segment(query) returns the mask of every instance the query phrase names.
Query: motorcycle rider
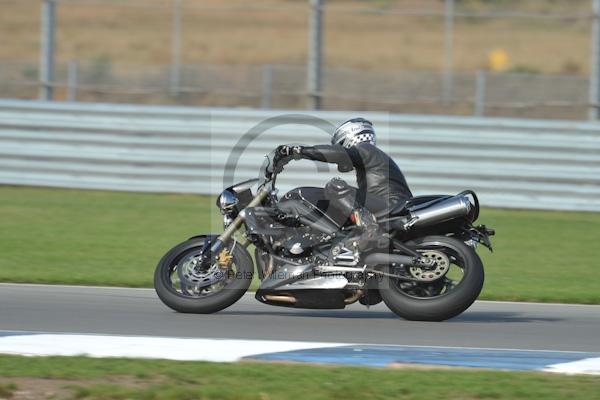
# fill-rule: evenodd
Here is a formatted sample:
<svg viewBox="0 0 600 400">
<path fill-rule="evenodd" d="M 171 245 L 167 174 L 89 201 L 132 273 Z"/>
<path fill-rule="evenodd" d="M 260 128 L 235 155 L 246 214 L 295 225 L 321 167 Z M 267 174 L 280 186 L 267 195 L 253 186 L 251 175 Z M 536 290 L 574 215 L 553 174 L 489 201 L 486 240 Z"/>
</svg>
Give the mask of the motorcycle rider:
<svg viewBox="0 0 600 400">
<path fill-rule="evenodd" d="M 354 214 L 356 219 L 360 219 L 364 229 L 375 235 L 377 225 L 372 213 L 378 213 L 391 208 L 398 203 L 408 200 L 412 195 L 405 178 L 397 164 L 383 151 L 376 146 L 375 131 L 371 122 L 363 118 L 353 118 L 343 123 L 337 127 L 332 136 L 331 145 L 302 146 L 292 145 L 283 145 L 278 148 L 278 161 L 284 164 L 290 159 L 305 159 L 337 164 L 339 172 L 348 172 L 355 169 L 358 186 L 358 190 L 350 186 L 344 181 L 338 178 L 334 178 L 325 186 L 324 195 L 327 199 L 332 200 L 336 206 L 349 215 Z"/>
</svg>

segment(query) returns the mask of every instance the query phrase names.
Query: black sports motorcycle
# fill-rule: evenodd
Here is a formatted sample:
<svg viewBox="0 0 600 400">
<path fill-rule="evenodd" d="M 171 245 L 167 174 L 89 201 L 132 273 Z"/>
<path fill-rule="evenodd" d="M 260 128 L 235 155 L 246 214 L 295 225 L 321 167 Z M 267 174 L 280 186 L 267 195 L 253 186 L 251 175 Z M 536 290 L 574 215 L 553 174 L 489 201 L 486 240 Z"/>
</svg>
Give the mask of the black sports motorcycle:
<svg viewBox="0 0 600 400">
<path fill-rule="evenodd" d="M 476 300 L 483 286 L 484 272 L 482 263 L 475 250 L 478 243 L 492 249 L 489 237 L 495 233 L 483 225 L 474 227 L 473 222 L 478 218 L 479 206 L 476 194 L 469 190 L 454 196 L 442 195 L 415 197 L 392 208 L 374 213 L 383 235 L 366 243 L 361 241 L 363 229 L 358 214 L 343 215 L 325 198 L 321 188 L 302 187 L 291 190 L 279 199 L 275 186 L 277 176 L 289 160 L 282 159 L 275 150 L 266 156 L 258 179 L 249 180 L 226 188 L 217 199 L 217 205 L 224 216 L 224 233 L 195 236 L 176 246 L 163 256 L 156 269 L 154 281 L 157 294 L 166 305 L 181 313 L 213 313 L 232 305 L 248 290 L 254 275 L 255 267 L 261 282 L 255 296 L 258 301 L 271 305 L 315 309 L 340 309 L 357 301 L 366 306 L 383 301 L 397 315 L 410 320 L 442 321 L 462 313 Z M 309 211 L 302 215 L 290 215 L 280 210 L 282 202 L 295 202 Z M 247 249 L 254 245 L 254 261 Z"/>
</svg>

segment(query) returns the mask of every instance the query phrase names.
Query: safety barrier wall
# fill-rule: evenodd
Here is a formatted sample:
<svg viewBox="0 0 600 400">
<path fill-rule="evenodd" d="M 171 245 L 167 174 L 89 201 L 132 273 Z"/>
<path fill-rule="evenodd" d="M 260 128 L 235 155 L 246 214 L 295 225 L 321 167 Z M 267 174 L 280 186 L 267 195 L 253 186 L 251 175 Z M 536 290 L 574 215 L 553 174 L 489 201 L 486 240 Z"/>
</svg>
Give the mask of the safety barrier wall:
<svg viewBox="0 0 600 400">
<path fill-rule="evenodd" d="M 216 194 L 226 183 L 257 177 L 265 153 L 282 143 L 327 143 L 333 125 L 358 114 L 354 112 L 320 112 L 300 113 L 293 111 L 204 108 L 0 100 L 0 184 L 156 192 Z M 497 207 L 600 211 L 600 124 L 586 122 L 405 115 L 378 113 L 359 113 L 371 120 L 377 128 L 379 145 L 391 154 L 403 170 L 414 194 L 451 193 L 472 188 L 478 193 L 483 205 Z M 282 190 L 301 185 L 321 185 L 332 176 L 339 175 L 354 183 L 352 174 L 341 174 L 325 164 L 301 161 L 289 164 L 279 180 Z M 234 148 L 242 150 L 237 158 Z M 234 174 L 223 176 L 226 169 Z"/>
</svg>

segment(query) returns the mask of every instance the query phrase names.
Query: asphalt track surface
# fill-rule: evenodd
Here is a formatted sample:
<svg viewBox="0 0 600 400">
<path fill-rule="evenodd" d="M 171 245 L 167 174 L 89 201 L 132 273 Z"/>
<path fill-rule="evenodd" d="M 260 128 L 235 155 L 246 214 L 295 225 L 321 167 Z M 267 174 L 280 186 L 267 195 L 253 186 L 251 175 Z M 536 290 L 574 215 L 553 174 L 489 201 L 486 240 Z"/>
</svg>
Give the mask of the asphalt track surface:
<svg viewBox="0 0 600 400">
<path fill-rule="evenodd" d="M 182 337 L 312 341 L 372 344 L 384 344 L 546 350 L 595 351 L 600 350 L 600 306 L 496 302 L 479 301 L 459 317 L 440 323 L 406 321 L 397 317 L 382 304 L 367 309 L 359 304 L 352 305 L 343 310 L 302 310 L 263 305 L 248 294 L 232 307 L 212 315 L 177 314 L 164 306 L 151 289 L 139 289 L 63 286 L 0 284 L 0 331 L 19 331 L 65 333 L 90 333 Z"/>
</svg>

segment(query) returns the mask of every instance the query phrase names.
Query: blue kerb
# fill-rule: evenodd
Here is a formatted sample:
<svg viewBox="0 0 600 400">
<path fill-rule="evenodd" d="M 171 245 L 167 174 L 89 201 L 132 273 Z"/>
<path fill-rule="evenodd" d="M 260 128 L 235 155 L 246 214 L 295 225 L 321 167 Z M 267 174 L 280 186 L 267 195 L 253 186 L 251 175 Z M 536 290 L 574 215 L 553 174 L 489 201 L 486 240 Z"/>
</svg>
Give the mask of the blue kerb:
<svg viewBox="0 0 600 400">
<path fill-rule="evenodd" d="M 409 364 L 432 365 L 521 370 L 534 370 L 541 369 L 549 365 L 580 360 L 586 358 L 600 356 L 598 353 L 563 352 L 547 351 L 498 350 L 488 349 L 417 347 L 374 345 L 353 345 L 339 347 L 323 348 L 264 354 L 248 357 L 248 359 L 259 360 L 300 362 L 368 366 L 382 367 L 394 364 Z"/>
</svg>

